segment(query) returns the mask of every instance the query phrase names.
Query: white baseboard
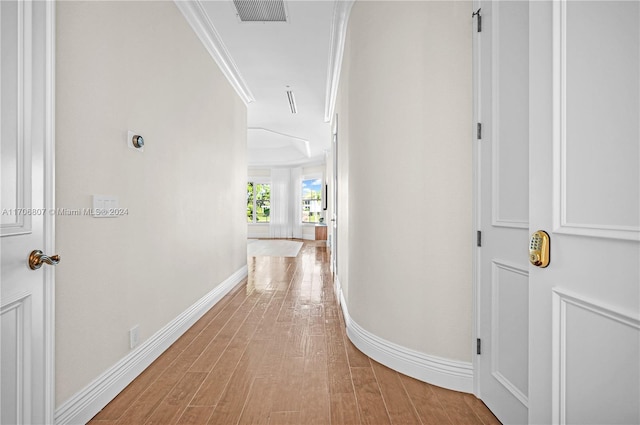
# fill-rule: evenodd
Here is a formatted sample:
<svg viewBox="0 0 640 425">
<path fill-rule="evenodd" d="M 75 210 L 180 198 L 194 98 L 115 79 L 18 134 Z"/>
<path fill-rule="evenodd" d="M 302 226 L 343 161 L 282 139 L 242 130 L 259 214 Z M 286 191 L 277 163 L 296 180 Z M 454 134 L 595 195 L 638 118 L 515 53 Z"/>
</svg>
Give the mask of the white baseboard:
<svg viewBox="0 0 640 425">
<path fill-rule="evenodd" d="M 247 276 L 249 268 L 245 265 L 157 332 L 153 336 L 127 355 L 97 378 L 90 384 L 61 405 L 55 412 L 55 424 L 85 424 L 115 397 L 211 308 Z"/>
<path fill-rule="evenodd" d="M 384 365 L 401 373 L 422 381 L 441 387 L 457 391 L 473 393 L 473 367 L 471 362 L 462 362 L 425 354 L 385 340 L 364 329 L 351 318 L 341 288 L 340 283 L 337 279 L 335 284 L 347 329 L 347 335 L 354 345 L 366 355 Z"/>
</svg>

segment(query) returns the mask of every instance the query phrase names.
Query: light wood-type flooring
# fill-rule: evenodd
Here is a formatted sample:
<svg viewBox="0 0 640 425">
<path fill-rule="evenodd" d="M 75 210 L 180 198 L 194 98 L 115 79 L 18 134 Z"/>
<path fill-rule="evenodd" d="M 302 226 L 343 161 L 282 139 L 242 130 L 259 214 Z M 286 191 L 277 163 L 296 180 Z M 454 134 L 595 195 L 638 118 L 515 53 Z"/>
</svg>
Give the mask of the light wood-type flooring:
<svg viewBox="0 0 640 425">
<path fill-rule="evenodd" d="M 376 362 L 360 352 L 346 337 L 343 317 L 335 298 L 328 251 L 322 242 L 306 242 L 297 257 L 248 257 L 249 277 L 218 303 L 89 423 L 95 425 L 134 424 L 305 424 L 500 424 L 484 404 L 472 395 L 446 390 L 402 375 Z"/>
</svg>

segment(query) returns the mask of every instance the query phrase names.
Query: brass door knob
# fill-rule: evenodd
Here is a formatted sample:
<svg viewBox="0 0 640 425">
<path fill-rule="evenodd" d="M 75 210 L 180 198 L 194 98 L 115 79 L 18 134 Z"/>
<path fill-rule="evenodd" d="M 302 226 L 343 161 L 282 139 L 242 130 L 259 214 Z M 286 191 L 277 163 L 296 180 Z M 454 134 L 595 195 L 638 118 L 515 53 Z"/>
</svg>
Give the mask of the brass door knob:
<svg viewBox="0 0 640 425">
<path fill-rule="evenodd" d="M 30 269 L 35 270 L 39 269 L 42 265 L 44 263 L 51 265 L 57 265 L 60 261 L 60 256 L 58 255 L 49 256 L 45 255 L 42 251 L 38 250 L 33 250 L 30 254 L 28 260 L 29 265 Z"/>
</svg>

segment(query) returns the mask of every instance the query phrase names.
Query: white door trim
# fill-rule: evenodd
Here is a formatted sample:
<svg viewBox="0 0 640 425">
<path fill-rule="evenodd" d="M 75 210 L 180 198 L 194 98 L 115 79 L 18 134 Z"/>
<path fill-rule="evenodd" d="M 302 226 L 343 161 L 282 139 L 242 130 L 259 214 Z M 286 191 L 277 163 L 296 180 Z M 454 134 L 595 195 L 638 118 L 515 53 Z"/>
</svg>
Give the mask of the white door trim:
<svg viewBox="0 0 640 425">
<path fill-rule="evenodd" d="M 44 207 L 47 212 L 44 219 L 44 252 L 51 253 L 56 252 L 55 247 L 55 38 L 56 31 L 55 22 L 55 1 L 46 1 L 45 6 L 45 95 L 44 168 Z M 44 321 L 45 341 L 43 341 L 45 350 L 45 388 L 44 393 L 45 423 L 54 424 L 55 395 L 55 267 L 44 267 Z"/>
<path fill-rule="evenodd" d="M 476 125 L 481 122 L 481 90 L 480 81 L 481 59 L 480 51 L 481 43 L 480 33 L 477 32 L 477 18 L 474 18 L 472 26 L 473 35 L 472 40 L 472 52 L 473 118 L 471 139 L 472 147 L 472 161 L 473 165 L 472 174 L 473 181 L 472 186 L 472 218 L 473 222 L 471 240 L 473 242 L 477 231 L 481 230 L 480 214 L 481 208 L 481 200 L 480 196 L 481 190 L 481 159 Z M 479 365 L 476 343 L 479 334 L 480 321 L 480 289 L 479 285 L 480 279 L 480 250 L 476 243 L 472 243 L 472 339 L 471 343 L 472 351 L 471 355 L 473 372 L 473 394 L 480 398 Z M 473 0 L 472 7 L 474 12 L 481 8 L 481 0 Z"/>
</svg>

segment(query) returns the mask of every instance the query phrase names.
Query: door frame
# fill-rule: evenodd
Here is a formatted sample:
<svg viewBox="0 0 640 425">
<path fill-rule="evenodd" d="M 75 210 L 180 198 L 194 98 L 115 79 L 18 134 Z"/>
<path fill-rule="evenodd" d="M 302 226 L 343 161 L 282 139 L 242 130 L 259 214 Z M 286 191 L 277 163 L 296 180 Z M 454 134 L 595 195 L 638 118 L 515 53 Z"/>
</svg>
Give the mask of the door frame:
<svg viewBox="0 0 640 425">
<path fill-rule="evenodd" d="M 44 159 L 44 201 L 45 214 L 43 231 L 44 237 L 44 252 L 56 252 L 55 247 L 55 118 L 55 74 L 56 6 L 55 1 L 46 1 L 44 6 L 45 20 L 44 36 L 45 50 L 45 79 L 44 83 L 45 99 Z M 45 339 L 43 343 L 45 355 L 45 368 L 44 372 L 45 384 L 44 416 L 46 423 L 54 423 L 55 401 L 55 267 L 44 267 L 44 323 Z"/>
<path fill-rule="evenodd" d="M 480 386 L 479 373 L 480 361 L 478 357 L 476 343 L 480 333 L 481 318 L 480 275 L 481 271 L 480 267 L 481 252 L 477 244 L 477 232 L 481 230 L 481 167 L 480 142 L 477 138 L 477 123 L 482 123 L 481 104 L 481 82 L 480 78 L 481 66 L 481 37 L 477 30 L 477 18 L 473 16 L 472 21 L 472 121 L 471 129 L 472 157 L 472 233 L 470 237 L 472 245 L 472 329 L 471 351 L 473 374 L 473 393 L 479 398 Z M 472 7 L 473 13 L 481 8 L 481 0 L 472 0 Z"/>
<path fill-rule="evenodd" d="M 334 275 L 338 275 L 338 248 L 337 244 L 338 238 L 338 184 L 339 177 L 338 172 L 338 122 L 339 118 L 338 113 L 335 113 L 332 125 L 331 145 L 332 151 L 332 194 L 333 202 L 331 212 L 330 224 L 332 237 L 331 238 L 331 262 L 330 266 Z"/>
</svg>

